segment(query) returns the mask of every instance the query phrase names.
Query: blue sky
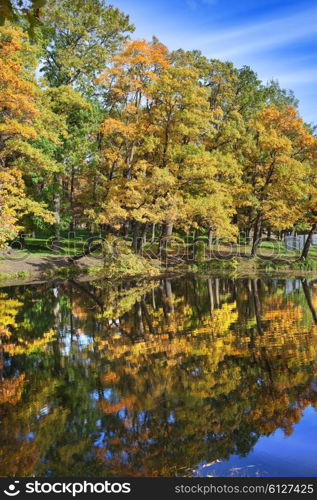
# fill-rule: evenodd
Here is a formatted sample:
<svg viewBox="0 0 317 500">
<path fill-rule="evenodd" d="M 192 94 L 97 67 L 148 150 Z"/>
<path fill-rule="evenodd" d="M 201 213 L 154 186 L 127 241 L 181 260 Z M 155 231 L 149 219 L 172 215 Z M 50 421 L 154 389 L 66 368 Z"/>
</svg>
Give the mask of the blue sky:
<svg viewBox="0 0 317 500">
<path fill-rule="evenodd" d="M 113 4 L 129 15 L 131 20 L 136 26 L 135 38 L 151 39 L 153 34 L 171 49 L 183 48 L 188 50 L 199 49 L 207 57 L 233 61 L 237 67 L 250 65 L 264 82 L 273 78 L 278 79 L 282 87 L 293 89 L 300 102 L 300 113 L 307 122 L 317 123 L 317 2 L 312 0 L 161 0 L 111 0 Z"/>
</svg>

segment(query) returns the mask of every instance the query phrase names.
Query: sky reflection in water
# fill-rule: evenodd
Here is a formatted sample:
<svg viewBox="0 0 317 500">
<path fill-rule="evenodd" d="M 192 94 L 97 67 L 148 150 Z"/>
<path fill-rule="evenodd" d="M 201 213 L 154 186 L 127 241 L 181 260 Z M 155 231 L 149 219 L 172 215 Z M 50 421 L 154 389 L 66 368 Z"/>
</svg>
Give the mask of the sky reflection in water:
<svg viewBox="0 0 317 500">
<path fill-rule="evenodd" d="M 178 279 L 141 283 L 131 282 L 112 287 L 103 283 L 67 281 L 48 284 L 2 288 L 0 292 L 1 375 L 0 406 L 0 474 L 4 476 L 111 476 L 120 475 L 173 476 L 177 475 L 224 476 L 317 476 L 317 414 L 314 408 L 317 404 L 317 288 L 315 282 L 304 279 L 297 280 L 208 278 L 183 277 Z"/>
</svg>

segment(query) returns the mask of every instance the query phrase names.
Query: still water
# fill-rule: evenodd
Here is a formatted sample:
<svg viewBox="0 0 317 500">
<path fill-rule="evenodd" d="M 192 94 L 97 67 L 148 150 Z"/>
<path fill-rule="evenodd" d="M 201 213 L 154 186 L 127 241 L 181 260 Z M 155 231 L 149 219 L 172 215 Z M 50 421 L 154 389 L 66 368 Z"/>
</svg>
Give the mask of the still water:
<svg viewBox="0 0 317 500">
<path fill-rule="evenodd" d="M 317 281 L 302 279 L 246 279 L 181 277 L 148 282 L 129 282 L 113 287 L 101 282 L 62 281 L 35 285 L 0 288 L 0 476 L 272 476 L 317 476 Z"/>
</svg>

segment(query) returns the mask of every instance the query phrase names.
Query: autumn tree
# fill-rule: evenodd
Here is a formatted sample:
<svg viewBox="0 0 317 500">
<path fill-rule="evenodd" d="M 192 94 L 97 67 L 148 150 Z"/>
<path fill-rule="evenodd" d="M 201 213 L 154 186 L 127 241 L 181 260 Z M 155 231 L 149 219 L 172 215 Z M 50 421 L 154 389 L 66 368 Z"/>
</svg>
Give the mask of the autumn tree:
<svg viewBox="0 0 317 500">
<path fill-rule="evenodd" d="M 307 126 L 307 132 L 306 141 L 301 144 L 299 148 L 298 154 L 306 158 L 309 166 L 306 179 L 307 188 L 305 193 L 306 195 L 303 200 L 301 213 L 297 223 L 309 230 L 301 255 L 301 259 L 306 259 L 308 256 L 313 234 L 316 230 L 317 226 L 317 180 L 316 176 L 317 160 L 317 142 L 316 131 L 312 128 Z"/>
<path fill-rule="evenodd" d="M 104 98 L 106 106 L 111 106 L 111 117 L 106 119 L 103 123 L 101 129 L 103 136 L 103 160 L 99 175 L 99 183 L 96 193 L 96 205 L 87 213 L 101 224 L 108 224 L 117 229 L 125 225 L 127 232 L 132 224 L 139 225 L 142 215 L 141 207 L 146 204 L 144 196 L 151 201 L 151 191 L 141 193 L 139 185 L 144 178 L 144 171 L 146 164 L 142 162 L 145 151 L 151 141 L 147 138 L 146 129 L 148 125 L 145 115 L 144 103 L 147 98 L 146 91 L 152 81 L 158 78 L 163 69 L 168 66 L 167 49 L 160 43 L 149 44 L 143 41 L 136 41 L 128 44 L 122 52 L 114 58 L 112 66 L 100 76 L 100 81 L 105 87 L 105 93 Z M 134 228 L 134 234 L 138 235 L 138 228 Z M 107 209 L 111 204 L 111 210 Z"/>
<path fill-rule="evenodd" d="M 213 227 L 216 235 L 230 238 L 235 232 L 230 220 L 234 210 L 229 187 L 239 183 L 239 166 L 234 158 L 222 155 L 217 151 L 208 151 L 206 144 L 213 138 L 215 131 L 212 122 L 219 110 L 209 113 L 208 91 L 200 85 L 198 72 L 193 68 L 171 66 L 150 88 L 149 105 L 148 110 L 150 125 L 149 131 L 153 138 L 154 147 L 149 156 L 150 160 L 158 169 L 161 176 L 166 170 L 172 178 L 169 189 L 163 193 L 162 199 L 165 225 L 174 224 L 185 229 L 201 225 L 209 225 Z"/>
<path fill-rule="evenodd" d="M 173 65 L 166 48 L 155 40 L 150 44 L 143 42 L 133 42 L 115 59 L 113 66 L 100 77 L 106 88 L 106 99 L 112 103 L 111 118 L 106 119 L 102 126 L 106 146 L 103 150 L 106 170 L 105 183 L 99 189 L 102 209 L 97 219 L 101 223 L 107 223 L 115 229 L 132 228 L 134 247 L 138 251 L 137 240 L 142 244 L 143 235 L 151 224 L 158 224 L 163 228 L 162 235 L 170 235 L 173 224 L 183 229 L 202 223 L 213 225 L 216 233 L 230 238 L 235 230 L 230 223 L 233 210 L 229 184 L 238 181 L 239 166 L 233 157 L 222 157 L 216 152 L 207 151 L 203 143 L 216 133 L 211 123 L 207 90 L 200 85 L 198 71 L 194 68 Z M 95 212 L 91 211 L 91 216 L 95 218 Z"/>
<path fill-rule="evenodd" d="M 88 183 L 92 188 L 89 195 L 94 199 L 94 186 L 98 179 L 99 156 L 101 145 L 100 125 L 108 110 L 102 110 L 98 98 L 98 86 L 95 79 L 108 63 L 134 28 L 129 22 L 129 18 L 117 9 L 98 0 L 89 0 L 89 2 L 65 0 L 61 1 L 49 0 L 43 10 L 43 20 L 39 37 L 42 41 L 41 72 L 44 76 L 44 82 L 57 91 L 48 91 L 54 101 L 54 108 L 58 114 L 64 117 L 67 127 L 67 139 L 62 138 L 62 145 L 56 152 L 55 158 L 62 165 L 62 169 L 55 176 L 52 184 L 53 200 L 52 200 L 55 216 L 55 249 L 59 250 L 60 231 L 67 228 L 72 232 L 75 228 L 75 223 L 78 218 L 84 219 L 83 207 L 88 200 L 82 195 Z"/>
<path fill-rule="evenodd" d="M 311 158 L 311 144 L 314 140 L 294 108 L 290 107 L 278 108 L 272 105 L 266 108 L 250 121 L 248 137 L 243 146 L 243 154 L 244 172 L 243 177 L 247 193 L 247 202 L 252 208 L 251 222 L 253 229 L 253 235 L 252 256 L 256 256 L 263 224 L 267 223 L 274 228 L 286 229 L 294 224 L 302 210 L 302 204 L 307 188 L 306 180 Z"/>
<path fill-rule="evenodd" d="M 253 233 L 252 255 L 255 256 L 262 232 L 290 228 L 294 223 L 315 230 L 314 179 L 314 136 L 295 112 L 297 102 L 292 92 L 282 89 L 275 80 L 264 84 L 248 65 L 237 69 L 231 62 L 205 58 L 199 51 L 170 51 L 154 37 L 150 43 L 143 40 L 128 41 L 132 26 L 127 15 L 100 0 L 74 1 L 42 0 L 38 2 L 6 2 L 2 14 L 27 29 L 26 17 L 33 15 L 39 20 L 33 26 L 34 36 L 29 44 L 21 28 L 3 27 L 3 109 L 0 134 L 2 162 L 6 169 L 1 170 L 2 244 L 17 234 L 18 222 L 26 231 L 40 229 L 49 232 L 48 223 L 54 222 L 54 250 L 59 251 L 62 231 L 74 231 L 79 223 L 91 233 L 100 232 L 133 239 L 133 248 L 140 253 L 150 229 L 152 240 L 160 236 L 160 251 L 175 229 L 182 237 L 191 230 L 207 236 L 211 245 L 213 235 L 225 240 L 235 240 L 239 230 Z M 307 256 L 311 235 L 302 256 Z"/>
<path fill-rule="evenodd" d="M 2 221 L 1 242 L 2 246 L 6 240 L 12 239 L 22 227 L 18 225 L 22 217 L 31 214 L 42 218 L 48 222 L 52 222 L 52 215 L 41 201 L 36 201 L 35 197 L 31 196 L 33 190 L 29 186 L 34 187 L 33 176 L 41 173 L 49 178 L 51 173 L 58 170 L 59 166 L 44 145 L 49 143 L 53 149 L 58 142 L 57 128 L 63 129 L 63 124 L 51 110 L 49 101 L 45 100 L 34 78 L 34 69 L 36 61 L 35 49 L 28 44 L 26 37 L 20 29 L 5 25 L 0 32 L 0 56 L 2 69 L 0 79 L 1 94 L 0 103 L 1 110 L 0 127 L 0 155 L 1 215 Z"/>
<path fill-rule="evenodd" d="M 297 102 L 292 92 L 280 88 L 278 82 L 272 81 L 265 85 L 261 82 L 255 72 L 248 65 L 238 69 L 230 62 L 225 62 L 214 59 L 209 60 L 198 51 L 185 52 L 181 49 L 172 53 L 174 64 L 181 66 L 193 67 L 198 71 L 200 84 L 207 90 L 210 110 L 210 124 L 214 133 L 205 135 L 204 142 L 206 149 L 216 157 L 219 171 L 218 176 L 227 186 L 227 190 L 233 198 L 234 207 L 239 210 L 239 220 L 233 211 L 232 220 L 236 225 L 239 221 L 239 229 L 246 229 L 241 225 L 242 213 L 249 214 L 249 207 L 245 200 L 245 186 L 242 181 L 241 172 L 242 163 L 240 153 L 244 139 L 248 137 L 248 122 L 269 104 L 273 104 L 279 107 L 289 105 L 297 106 Z M 209 230 L 212 236 L 212 225 Z"/>
</svg>

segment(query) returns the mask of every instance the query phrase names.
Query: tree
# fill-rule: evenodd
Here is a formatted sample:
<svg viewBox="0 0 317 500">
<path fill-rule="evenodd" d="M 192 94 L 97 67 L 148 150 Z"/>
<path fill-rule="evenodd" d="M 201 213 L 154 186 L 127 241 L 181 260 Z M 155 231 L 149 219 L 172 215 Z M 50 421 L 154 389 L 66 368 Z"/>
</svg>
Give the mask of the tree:
<svg viewBox="0 0 317 500">
<path fill-rule="evenodd" d="M 256 115 L 249 123 L 248 135 L 242 149 L 243 153 L 244 172 L 243 177 L 246 188 L 246 198 L 251 208 L 251 222 L 254 231 L 253 235 L 252 256 L 256 256 L 258 246 L 260 241 L 263 224 L 268 223 L 272 227 L 285 229 L 292 226 L 298 218 L 302 208 L 302 202 L 307 192 L 307 185 L 306 181 L 311 158 L 311 142 L 314 140 L 294 108 L 286 107 L 279 109 L 275 106 L 271 105 Z"/>
<path fill-rule="evenodd" d="M 230 236 L 235 232 L 230 220 L 233 210 L 229 184 L 238 178 L 239 167 L 233 157 L 223 157 L 217 152 L 207 152 L 203 143 L 216 132 L 211 125 L 207 90 L 200 85 L 198 71 L 193 68 L 170 65 L 167 49 L 154 39 L 151 45 L 141 41 L 132 42 L 114 61 L 113 66 L 100 77 L 106 88 L 106 102 L 112 104 L 111 117 L 105 120 L 102 126 L 104 136 L 105 182 L 99 189 L 100 195 L 99 209 L 89 211 L 90 216 L 102 224 L 109 224 L 113 229 L 132 228 L 134 249 L 138 251 L 149 224 L 159 224 L 166 230 L 165 234 L 170 234 L 174 223 L 180 228 L 186 228 L 202 222 L 213 225 L 216 234 Z"/>
<path fill-rule="evenodd" d="M 107 5 L 101 0 L 48 0 L 43 11 L 43 26 L 42 24 L 44 50 L 42 71 L 48 80 L 50 85 L 56 87 L 63 85 L 73 85 L 86 95 L 95 94 L 95 79 L 134 29 L 133 25 L 129 24 L 129 17 L 111 5 Z"/>
<path fill-rule="evenodd" d="M 55 176 L 52 185 L 53 206 L 55 215 L 55 230 L 54 247 L 58 252 L 61 229 L 74 230 L 77 218 L 84 218 L 83 207 L 87 205 L 95 195 L 95 188 L 98 179 L 99 157 L 101 145 L 101 136 L 98 128 L 108 110 L 102 111 L 98 97 L 99 93 L 96 77 L 107 64 L 134 28 L 129 22 L 128 16 L 100 0 L 76 1 L 65 0 L 61 1 L 49 0 L 43 11 L 43 22 L 41 27 L 43 51 L 41 72 L 45 75 L 44 81 L 53 89 L 48 91 L 53 98 L 55 111 L 64 117 L 67 125 L 67 138 L 62 139 L 61 147 L 56 150 L 55 159 L 63 166 Z"/>
<path fill-rule="evenodd" d="M 110 224 L 113 228 L 118 229 L 123 225 L 137 224 L 133 234 L 138 235 L 138 222 L 143 212 L 147 210 L 147 201 L 152 199 L 151 189 L 141 192 L 140 183 L 144 178 L 144 171 L 146 164 L 142 162 L 145 150 L 149 141 L 146 134 L 147 123 L 144 111 L 144 102 L 147 98 L 146 91 L 152 81 L 156 79 L 168 64 L 167 55 L 167 49 L 161 44 L 155 42 L 151 44 L 141 41 L 135 41 L 128 44 L 121 53 L 113 59 L 113 65 L 100 76 L 100 81 L 105 87 L 105 105 L 111 109 L 111 116 L 104 121 L 101 128 L 103 136 L 103 144 L 102 153 L 104 158 L 99 172 L 99 184 L 92 209 L 87 212 L 90 218 L 101 224 Z M 110 205 L 112 210 L 107 210 Z"/>
<path fill-rule="evenodd" d="M 200 85 L 197 69 L 177 66 L 166 69 L 160 78 L 150 86 L 148 96 L 149 133 L 153 146 L 148 157 L 150 161 L 158 169 L 158 175 L 162 176 L 166 172 L 171 176 L 171 184 L 162 194 L 162 209 L 164 216 L 162 220 L 167 226 L 172 223 L 181 228 L 187 229 L 193 226 L 205 225 L 213 227 L 216 235 L 231 238 L 235 231 L 231 223 L 231 217 L 234 211 L 232 200 L 232 186 L 238 183 L 239 167 L 235 159 L 218 151 L 208 151 L 208 141 L 212 141 L 216 132 L 212 124 L 219 110 L 209 111 L 208 91 Z"/>
<path fill-rule="evenodd" d="M 297 102 L 291 92 L 283 90 L 276 81 L 269 82 L 266 86 L 262 83 L 254 72 L 247 65 L 237 70 L 231 62 L 224 62 L 217 60 L 208 60 L 198 51 L 186 52 L 179 50 L 171 54 L 176 65 L 194 67 L 199 73 L 199 82 L 208 92 L 208 97 L 210 108 L 210 119 L 213 133 L 205 135 L 204 142 L 207 151 L 211 152 L 216 159 L 218 167 L 218 177 L 226 188 L 228 200 L 233 200 L 232 221 L 239 224 L 239 229 L 245 229 L 243 222 L 243 213 L 250 217 L 250 208 L 245 198 L 245 186 L 242 180 L 241 171 L 242 165 L 240 153 L 244 139 L 248 136 L 248 124 L 251 119 L 268 105 L 273 103 L 279 107 L 289 105 L 297 106 Z M 213 227 L 209 226 L 210 235 Z M 236 209 L 239 213 L 239 217 L 236 216 Z"/>
<path fill-rule="evenodd" d="M 303 144 L 299 153 L 306 156 L 309 161 L 309 169 L 306 180 L 307 187 L 306 196 L 303 200 L 302 212 L 298 223 L 306 228 L 309 228 L 308 234 L 301 255 L 301 259 L 306 259 L 308 256 L 313 234 L 316 230 L 317 226 L 317 179 L 316 175 L 317 159 L 317 142 L 316 131 L 310 127 L 307 127 L 307 132 L 308 136 L 305 144 Z"/>
<path fill-rule="evenodd" d="M 31 198 L 28 184 L 32 184 L 32 176 L 36 173 L 48 174 L 58 170 L 58 165 L 51 156 L 41 147 L 41 143 L 48 142 L 53 146 L 59 142 L 56 131 L 58 127 L 63 131 L 63 123 L 54 114 L 34 80 L 34 65 L 36 61 L 35 49 L 29 45 L 22 30 L 5 25 L 0 32 L 0 61 L 2 69 L 0 79 L 1 94 L 0 103 L 0 180 L 1 216 L 3 224 L 0 238 L 2 246 L 5 241 L 14 237 L 19 230 L 18 222 L 24 216 L 32 214 L 45 220 L 50 223 L 53 221 L 52 215 L 43 203 Z"/>
</svg>

